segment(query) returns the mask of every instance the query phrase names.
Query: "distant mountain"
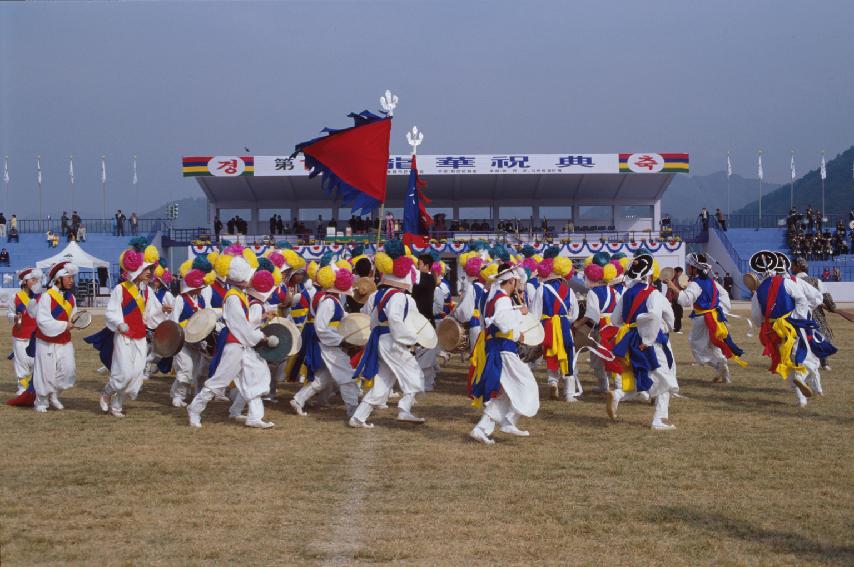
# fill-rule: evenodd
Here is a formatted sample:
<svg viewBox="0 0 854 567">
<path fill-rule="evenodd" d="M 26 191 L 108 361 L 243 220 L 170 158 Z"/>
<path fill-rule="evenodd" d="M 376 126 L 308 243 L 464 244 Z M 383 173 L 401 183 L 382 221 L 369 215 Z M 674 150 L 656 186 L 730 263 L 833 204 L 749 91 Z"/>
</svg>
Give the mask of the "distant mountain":
<svg viewBox="0 0 854 567">
<path fill-rule="evenodd" d="M 852 177 L 852 164 L 854 164 L 854 145 L 844 152 L 827 162 L 827 177 L 825 181 L 825 213 L 840 214 L 848 212 L 854 205 L 854 181 Z M 802 211 L 809 204 L 814 208 L 821 208 L 821 181 L 818 167 L 795 181 L 794 188 L 794 206 Z M 762 204 L 763 213 L 784 214 L 790 209 L 790 184 L 769 185 L 769 191 L 763 195 Z M 758 199 L 754 199 L 733 214 L 758 214 Z"/>
<path fill-rule="evenodd" d="M 674 222 L 690 222 L 696 218 L 701 208 L 705 207 L 712 212 L 719 208 L 726 213 L 728 209 L 727 198 L 727 178 L 725 170 L 706 175 L 675 175 L 670 185 L 663 195 L 661 206 L 661 212 L 670 214 Z M 758 196 L 758 179 L 749 179 L 735 174 L 730 177 L 729 195 L 731 200 L 730 205 L 733 212 L 745 206 Z"/>
<path fill-rule="evenodd" d="M 178 217 L 173 224 L 173 228 L 189 228 L 204 227 L 209 225 L 207 214 L 207 201 L 205 197 L 199 198 L 185 198 L 174 201 L 169 201 L 158 208 L 141 215 L 141 218 L 159 218 L 163 219 L 167 218 L 167 208 L 169 204 L 177 202 L 179 206 L 179 213 Z"/>
</svg>

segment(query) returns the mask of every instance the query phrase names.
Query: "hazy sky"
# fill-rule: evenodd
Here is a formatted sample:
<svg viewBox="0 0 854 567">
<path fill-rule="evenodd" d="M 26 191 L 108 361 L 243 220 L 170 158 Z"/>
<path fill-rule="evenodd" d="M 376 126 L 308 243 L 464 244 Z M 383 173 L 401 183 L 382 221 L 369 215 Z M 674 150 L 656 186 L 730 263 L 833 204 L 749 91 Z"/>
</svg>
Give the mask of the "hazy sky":
<svg viewBox="0 0 854 567">
<path fill-rule="evenodd" d="M 345 127 L 347 112 L 378 108 L 378 96 L 388 87 L 401 97 L 392 138 L 392 153 L 408 151 L 403 133 L 415 123 L 425 134 L 423 153 L 690 151 L 692 173 L 722 170 L 727 149 L 732 149 L 736 173 L 755 177 L 757 148 L 764 149 L 766 179 L 787 180 L 790 149 L 796 150 L 799 174 L 817 165 L 822 148 L 831 157 L 854 143 L 854 3 L 850 0 L 746 0 L 619 2 L 532 1 L 450 2 L 363 1 L 335 2 L 0 2 L 0 155 L 10 155 L 11 202 L 0 199 L 4 211 L 37 211 L 35 155 L 43 155 L 45 213 L 71 207 L 68 155 L 75 155 L 77 208 L 100 212 L 100 155 L 107 155 L 109 208 L 149 210 L 170 198 L 202 195 L 194 180 L 180 177 L 180 156 L 242 153 L 245 145 L 258 155 L 290 153 L 295 143 L 315 136 L 323 126 Z M 140 205 L 131 189 L 131 157 L 139 155 Z"/>
</svg>

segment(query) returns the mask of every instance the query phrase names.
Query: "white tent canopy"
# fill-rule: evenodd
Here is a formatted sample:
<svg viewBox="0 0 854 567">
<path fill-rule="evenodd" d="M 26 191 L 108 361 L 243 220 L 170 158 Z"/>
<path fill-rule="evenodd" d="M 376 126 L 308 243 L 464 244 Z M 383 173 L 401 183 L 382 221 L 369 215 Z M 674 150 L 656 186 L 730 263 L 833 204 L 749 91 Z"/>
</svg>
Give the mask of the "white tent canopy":
<svg viewBox="0 0 854 567">
<path fill-rule="evenodd" d="M 93 256 L 82 249 L 76 241 L 72 241 L 60 252 L 51 257 L 37 262 L 35 266 L 45 271 L 58 262 L 67 260 L 70 261 L 80 268 L 88 269 L 105 268 L 109 268 L 110 263 Z"/>
</svg>

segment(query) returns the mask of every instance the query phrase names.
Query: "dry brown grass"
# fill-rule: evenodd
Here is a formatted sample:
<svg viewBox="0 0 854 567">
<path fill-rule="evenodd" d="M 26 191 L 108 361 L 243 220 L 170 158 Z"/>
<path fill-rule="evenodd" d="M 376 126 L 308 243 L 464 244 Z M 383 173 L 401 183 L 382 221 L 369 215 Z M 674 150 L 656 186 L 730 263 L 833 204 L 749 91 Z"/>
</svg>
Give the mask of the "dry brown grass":
<svg viewBox="0 0 854 567">
<path fill-rule="evenodd" d="M 294 564 L 386 563 L 460 565 L 490 564 L 731 565 L 854 565 L 851 383 L 852 349 L 845 348 L 824 378 L 826 396 L 799 410 L 779 379 L 766 373 L 755 340 L 741 339 L 752 367 L 734 371 L 735 384 L 723 387 L 710 383 L 711 371 L 690 365 L 684 334 L 674 338 L 684 399 L 673 400 L 671 415 L 677 431 L 657 433 L 649 431 L 650 406 L 624 404 L 619 423 L 608 421 L 601 396 L 590 395 L 577 404 L 544 401 L 539 416 L 524 423 L 533 437 L 521 440 L 497 434 L 498 444 L 490 448 L 474 444 L 465 437 L 479 415 L 466 402 L 460 365 L 443 374 L 439 391 L 423 396 L 416 410 L 429 418 L 425 426 L 398 425 L 391 410 L 377 412 L 373 432 L 347 429 L 339 402 L 304 419 L 285 411 L 284 403 L 267 411 L 279 427 L 269 431 L 252 430 L 227 421 L 225 403 L 212 403 L 198 432 L 187 426 L 185 413 L 169 406 L 167 378 L 149 380 L 138 401 L 127 403 L 127 419 L 119 420 L 99 414 L 96 394 L 103 384 L 93 351 L 77 339 L 79 383 L 63 397 L 67 410 L 43 415 L 4 406 L 0 410 L 3 455 L 0 464 L 0 559 L 4 565 L 43 563 L 192 565 L 205 563 Z M 5 400 L 12 392 L 11 365 L 3 362 L 0 394 Z M 854 341 L 854 328 L 835 320 L 839 345 Z M 0 344 L 9 345 L 8 328 L 3 327 Z"/>
</svg>

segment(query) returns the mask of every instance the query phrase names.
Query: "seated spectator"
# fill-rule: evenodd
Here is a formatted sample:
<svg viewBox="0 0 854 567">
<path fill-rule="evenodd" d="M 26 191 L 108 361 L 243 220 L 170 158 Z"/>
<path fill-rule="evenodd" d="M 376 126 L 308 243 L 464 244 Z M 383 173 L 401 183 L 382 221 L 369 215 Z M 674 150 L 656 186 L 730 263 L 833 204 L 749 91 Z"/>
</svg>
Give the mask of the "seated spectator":
<svg viewBox="0 0 854 567">
<path fill-rule="evenodd" d="M 8 251 L 6 248 L 2 248 L 1 250 L 0 248 L 0 265 L 7 266 L 11 265 L 10 264 L 10 256 Z"/>
<path fill-rule="evenodd" d="M 841 280 L 841 272 L 839 268 L 834 266 L 832 274 L 832 281 L 835 282 L 840 282 Z"/>
<path fill-rule="evenodd" d="M 17 227 L 13 227 L 8 230 L 7 243 L 10 243 L 14 241 L 14 242 L 19 243 L 19 233 Z"/>
<path fill-rule="evenodd" d="M 53 247 L 53 239 L 54 233 L 50 230 L 48 230 L 46 234 L 46 241 L 49 247 Z"/>
<path fill-rule="evenodd" d="M 568 233 L 573 233 L 575 230 L 574 223 L 570 220 L 566 222 L 563 228 L 563 232 Z"/>
<path fill-rule="evenodd" d="M 821 280 L 825 282 L 826 282 L 830 281 L 831 275 L 831 273 L 829 267 L 825 267 L 821 275 Z"/>
</svg>

